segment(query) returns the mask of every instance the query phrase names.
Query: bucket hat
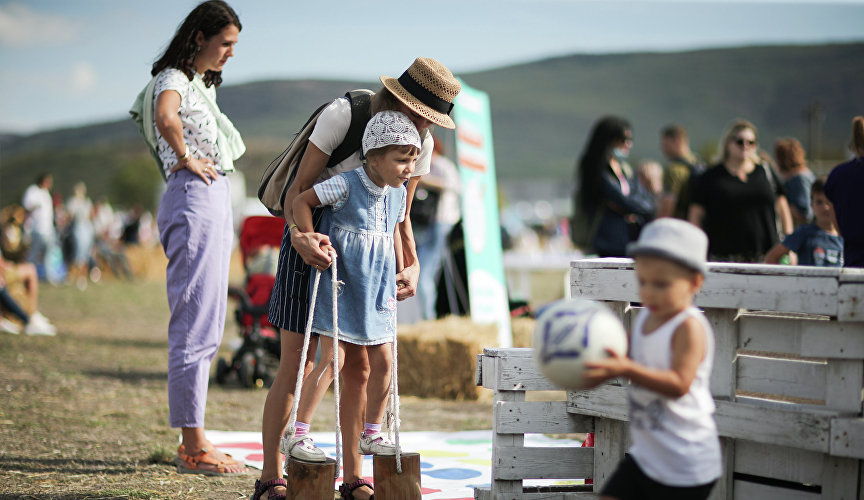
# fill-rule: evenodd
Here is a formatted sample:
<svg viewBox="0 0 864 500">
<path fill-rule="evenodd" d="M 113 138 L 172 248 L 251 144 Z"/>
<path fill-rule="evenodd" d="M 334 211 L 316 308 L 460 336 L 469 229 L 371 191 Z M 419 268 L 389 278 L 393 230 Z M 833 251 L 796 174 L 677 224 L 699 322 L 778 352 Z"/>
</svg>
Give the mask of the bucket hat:
<svg viewBox="0 0 864 500">
<path fill-rule="evenodd" d="M 455 124 L 450 116 L 453 106 L 453 101 L 461 89 L 461 84 L 446 67 L 435 59 L 422 57 L 416 59 L 412 64 L 398 79 L 387 76 L 380 76 L 381 83 L 398 99 L 420 115 L 436 124 L 449 129 L 455 129 Z"/>
<path fill-rule="evenodd" d="M 648 224 L 643 228 L 637 241 L 627 246 L 627 255 L 633 257 L 642 255 L 666 258 L 686 267 L 705 275 L 707 271 L 706 258 L 708 246 L 708 239 L 706 235 L 700 228 L 686 221 L 670 218 L 661 218 Z"/>
</svg>

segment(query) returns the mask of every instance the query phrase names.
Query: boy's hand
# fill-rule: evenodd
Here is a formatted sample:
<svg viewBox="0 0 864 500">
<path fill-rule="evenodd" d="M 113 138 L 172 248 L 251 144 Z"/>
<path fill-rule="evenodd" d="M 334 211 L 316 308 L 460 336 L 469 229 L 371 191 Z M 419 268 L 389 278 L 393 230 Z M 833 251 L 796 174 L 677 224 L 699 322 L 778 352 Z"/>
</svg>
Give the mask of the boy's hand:
<svg viewBox="0 0 864 500">
<path fill-rule="evenodd" d="M 609 348 L 605 348 L 609 357 L 605 359 L 596 361 L 588 361 L 584 363 L 582 378 L 583 382 L 583 387 L 587 389 L 593 388 L 612 378 L 615 378 L 626 374 L 631 361 L 625 355 L 621 355 Z"/>
</svg>

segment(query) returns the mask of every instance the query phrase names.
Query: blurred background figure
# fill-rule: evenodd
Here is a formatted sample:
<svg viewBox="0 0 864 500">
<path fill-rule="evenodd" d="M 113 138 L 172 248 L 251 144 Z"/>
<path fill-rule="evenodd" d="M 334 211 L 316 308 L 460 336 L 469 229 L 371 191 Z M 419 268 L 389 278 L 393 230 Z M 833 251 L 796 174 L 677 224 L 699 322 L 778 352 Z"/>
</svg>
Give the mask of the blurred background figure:
<svg viewBox="0 0 864 500">
<path fill-rule="evenodd" d="M 864 116 L 856 116 L 852 123 L 852 138 L 849 146 L 853 155 L 853 159 L 835 167 L 828 176 L 825 187 L 825 193 L 827 197 L 833 204 L 840 233 L 844 239 L 844 249 L 845 267 L 864 267 L 864 196 L 862 196 L 862 187 L 864 187 Z"/>
<path fill-rule="evenodd" d="M 775 245 L 768 253 L 765 259 L 766 263 L 775 264 L 782 263 L 783 256 L 787 256 L 791 265 L 801 265 L 831 267 L 843 267 L 843 239 L 838 232 L 833 206 L 824 194 L 824 181 L 817 180 L 812 184 L 811 195 L 811 210 L 815 217 L 815 223 L 801 225 L 791 234 L 785 237 L 782 242 Z"/>
<path fill-rule="evenodd" d="M 815 176 L 807 165 L 805 152 L 799 141 L 793 138 L 779 138 L 774 145 L 774 157 L 781 177 L 793 220 L 796 226 L 808 223 L 813 217 L 810 192 Z"/>
<path fill-rule="evenodd" d="M 662 165 L 658 162 L 654 160 L 643 160 L 638 163 L 636 168 L 637 178 L 643 187 L 654 200 L 655 210 L 659 209 L 663 196 L 663 177 L 664 173 Z"/>
<path fill-rule="evenodd" d="M 602 257 L 625 257 L 627 244 L 637 238 L 642 226 L 653 218 L 655 211 L 654 199 L 638 180 L 627 160 L 632 144 L 632 131 L 629 122 L 622 118 L 607 116 L 595 123 L 583 153 L 578 162 L 576 175 L 579 181 L 574 202 L 574 218 L 579 217 L 578 211 L 585 215 L 585 228 L 579 228 L 577 223 L 572 224 L 573 231 L 586 231 L 593 251 Z M 572 234 L 575 243 L 579 235 Z"/>
<path fill-rule="evenodd" d="M 25 226 L 30 242 L 30 249 L 27 260 L 35 265 L 40 279 L 46 279 L 46 257 L 56 245 L 56 235 L 54 223 L 54 213 L 51 192 L 53 185 L 53 176 L 43 173 L 38 176 L 35 183 L 27 188 L 22 198 L 22 206 L 28 213 L 28 219 Z"/>
<path fill-rule="evenodd" d="M 71 237 L 71 250 L 70 267 L 68 277 L 69 283 L 73 282 L 82 291 L 86 289 L 91 259 L 91 253 L 94 241 L 93 212 L 93 204 L 86 194 L 86 185 L 82 182 L 77 182 L 74 187 L 74 195 L 66 202 L 66 208 L 69 218 L 69 233 Z"/>
<path fill-rule="evenodd" d="M 688 133 L 682 126 L 673 124 L 662 128 L 660 145 L 661 149 L 668 162 L 663 178 L 663 196 L 658 213 L 659 217 L 672 217 L 687 220 L 691 196 L 692 185 L 696 177 L 704 171 L 704 166 L 692 152 L 690 147 Z"/>
<path fill-rule="evenodd" d="M 436 137 L 430 165 L 430 172 L 421 177 L 411 208 L 411 218 L 420 266 L 420 273 L 417 292 L 422 310 L 422 316 L 424 320 L 436 319 L 436 304 L 438 292 L 439 275 L 445 255 L 447 240 L 454 226 L 461 218 L 460 196 L 461 192 L 461 180 L 458 170 L 453 162 L 445 156 L 443 141 Z"/>
<path fill-rule="evenodd" d="M 104 263 L 115 276 L 124 278 L 131 281 L 133 277 L 128 260 L 119 241 L 122 223 L 107 200 L 103 198 L 96 201 L 93 220 L 94 240 L 97 266 L 92 268 L 90 274 L 91 281 L 97 282 L 101 278 L 102 272 L 98 266 L 99 261 Z"/>
<path fill-rule="evenodd" d="M 782 184 L 770 166 L 762 162 L 758 155 L 757 130 L 753 124 L 744 120 L 737 120 L 727 128 L 721 139 L 717 163 L 702 174 L 694 185 L 692 201 L 689 212 L 689 221 L 704 228 L 709 238 L 709 256 L 711 261 L 732 262 L 762 262 L 766 253 L 779 241 L 777 225 L 779 218 L 784 236 L 792 232 L 792 221 Z"/>
</svg>

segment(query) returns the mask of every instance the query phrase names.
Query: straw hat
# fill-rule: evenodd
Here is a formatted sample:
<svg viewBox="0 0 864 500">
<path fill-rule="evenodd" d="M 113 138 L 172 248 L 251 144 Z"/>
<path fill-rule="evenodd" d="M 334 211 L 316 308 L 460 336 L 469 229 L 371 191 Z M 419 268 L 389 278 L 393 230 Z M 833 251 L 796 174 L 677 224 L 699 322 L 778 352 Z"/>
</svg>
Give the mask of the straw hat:
<svg viewBox="0 0 864 500">
<path fill-rule="evenodd" d="M 446 67 L 433 58 L 420 58 L 416 59 L 408 69 L 398 78 L 383 76 L 380 79 L 384 86 L 395 96 L 415 112 L 434 123 L 443 127 L 451 129 L 455 129 L 455 124 L 449 115 L 453 106 L 453 101 L 461 89 L 461 84 Z"/>
</svg>

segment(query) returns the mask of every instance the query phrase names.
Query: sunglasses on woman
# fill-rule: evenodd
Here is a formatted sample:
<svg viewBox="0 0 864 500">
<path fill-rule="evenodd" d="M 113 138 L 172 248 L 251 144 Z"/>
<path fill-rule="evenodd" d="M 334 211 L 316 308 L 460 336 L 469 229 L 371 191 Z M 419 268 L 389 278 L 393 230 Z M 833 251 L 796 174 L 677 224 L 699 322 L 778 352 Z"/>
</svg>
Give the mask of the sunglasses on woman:
<svg viewBox="0 0 864 500">
<path fill-rule="evenodd" d="M 743 148 L 746 146 L 747 147 L 753 147 L 757 144 L 755 140 L 749 140 L 741 138 L 736 138 L 735 140 L 734 138 L 734 143 Z"/>
</svg>

